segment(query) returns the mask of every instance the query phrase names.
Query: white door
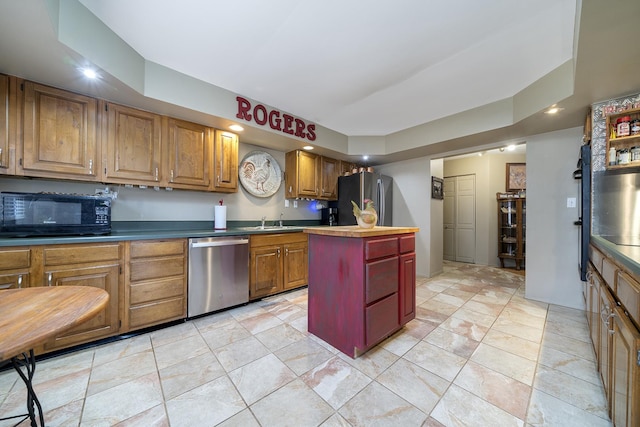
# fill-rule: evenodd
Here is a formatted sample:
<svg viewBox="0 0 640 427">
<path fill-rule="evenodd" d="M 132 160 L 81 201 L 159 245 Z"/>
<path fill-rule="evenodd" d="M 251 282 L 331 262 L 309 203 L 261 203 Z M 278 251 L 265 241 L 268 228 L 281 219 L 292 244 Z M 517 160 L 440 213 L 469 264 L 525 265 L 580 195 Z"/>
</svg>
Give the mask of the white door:
<svg viewBox="0 0 640 427">
<path fill-rule="evenodd" d="M 462 175 L 464 176 L 446 177 L 444 187 L 445 194 L 443 220 L 444 231 L 443 236 L 444 243 L 443 258 L 448 260 L 471 263 L 475 263 L 475 219 L 476 215 L 475 208 L 475 175 Z"/>
<path fill-rule="evenodd" d="M 456 259 L 455 217 L 455 187 L 456 177 L 445 177 L 444 180 L 443 190 L 444 194 L 443 213 L 443 227 L 444 225 L 443 240 L 444 247 L 443 250 L 443 260 L 455 261 Z"/>
</svg>

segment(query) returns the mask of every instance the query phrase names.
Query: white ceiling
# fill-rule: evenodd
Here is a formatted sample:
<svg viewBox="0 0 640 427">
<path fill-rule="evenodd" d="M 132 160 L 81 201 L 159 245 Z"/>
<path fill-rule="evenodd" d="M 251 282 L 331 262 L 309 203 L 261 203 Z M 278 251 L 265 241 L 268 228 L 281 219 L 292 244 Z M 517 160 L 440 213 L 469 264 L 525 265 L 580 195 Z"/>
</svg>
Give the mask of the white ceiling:
<svg viewBox="0 0 640 427">
<path fill-rule="evenodd" d="M 268 2 L 257 0 L 0 0 L 0 72 L 121 103 L 225 129 L 235 118 L 234 101 L 235 93 L 318 124 L 322 130 L 314 144 L 318 153 L 357 160 L 361 154 L 372 154 L 371 165 L 418 157 L 458 154 L 526 141 L 527 136 L 583 125 L 590 103 L 640 92 L 640 0 L 561 0 L 398 0 L 394 2 L 355 0 L 281 0 Z M 284 151 L 302 146 L 305 141 L 245 122 L 246 129 L 240 136 L 241 142 Z M 88 63 L 99 67 L 103 79 L 93 84 L 80 77 L 77 66 Z M 553 102 L 565 109 L 554 118 L 541 112 Z M 211 98 L 220 95 L 225 98 L 211 109 Z M 220 105 L 231 110 L 219 115 Z M 165 78 L 149 75 L 149 69 Z"/>
<path fill-rule="evenodd" d="M 217 86 L 260 101 L 347 135 L 385 135 L 513 96 L 572 57 L 576 0 L 467 0 L 447 1 L 403 0 L 392 2 L 372 2 L 365 0 L 286 0 L 266 2 L 262 0 L 225 1 L 181 0 L 79 0 L 139 54 L 146 59 Z"/>
</svg>

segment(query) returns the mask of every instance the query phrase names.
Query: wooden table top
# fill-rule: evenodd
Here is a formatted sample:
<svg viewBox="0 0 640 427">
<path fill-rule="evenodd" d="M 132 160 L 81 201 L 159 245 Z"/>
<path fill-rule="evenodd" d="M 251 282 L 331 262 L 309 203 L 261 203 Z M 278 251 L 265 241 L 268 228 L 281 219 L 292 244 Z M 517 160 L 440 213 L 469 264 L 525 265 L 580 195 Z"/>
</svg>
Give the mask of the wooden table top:
<svg viewBox="0 0 640 427">
<path fill-rule="evenodd" d="M 305 227 L 303 232 L 310 234 L 314 234 L 339 237 L 344 237 L 359 238 L 408 233 L 415 233 L 419 231 L 419 227 L 400 227 L 378 226 L 368 229 L 362 228 L 356 225 L 350 226 L 315 227 Z"/>
<path fill-rule="evenodd" d="M 4 290 L 0 291 L 0 362 L 9 359 L 42 344 L 59 334 L 94 317 L 105 307 L 109 299 L 108 293 L 102 289 L 86 286 L 62 286 L 58 287 L 39 287 Z"/>
</svg>

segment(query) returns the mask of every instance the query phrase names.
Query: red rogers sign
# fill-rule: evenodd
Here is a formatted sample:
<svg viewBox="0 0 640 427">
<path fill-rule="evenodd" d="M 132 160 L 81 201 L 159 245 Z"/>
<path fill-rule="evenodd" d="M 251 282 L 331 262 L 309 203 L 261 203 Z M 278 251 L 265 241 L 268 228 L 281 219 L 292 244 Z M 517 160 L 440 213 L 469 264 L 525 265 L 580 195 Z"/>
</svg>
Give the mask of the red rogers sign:
<svg viewBox="0 0 640 427">
<path fill-rule="evenodd" d="M 316 137 L 315 130 L 315 124 L 308 124 L 300 119 L 274 109 L 269 109 L 260 103 L 252 107 L 251 102 L 243 97 L 237 96 L 238 107 L 237 118 L 248 121 L 253 121 L 258 124 L 263 126 L 268 124 L 271 129 L 311 141 L 315 141 Z"/>
</svg>

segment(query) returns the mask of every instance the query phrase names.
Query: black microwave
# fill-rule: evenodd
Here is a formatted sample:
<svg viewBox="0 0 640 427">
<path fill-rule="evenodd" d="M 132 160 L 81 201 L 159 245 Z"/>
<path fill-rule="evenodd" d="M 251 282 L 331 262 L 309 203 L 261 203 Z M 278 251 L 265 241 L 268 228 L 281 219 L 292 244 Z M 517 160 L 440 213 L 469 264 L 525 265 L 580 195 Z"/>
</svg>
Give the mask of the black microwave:
<svg viewBox="0 0 640 427">
<path fill-rule="evenodd" d="M 111 233 L 111 199 L 105 196 L 52 193 L 34 193 L 0 192 L 0 236 L 13 237 L 73 235 L 99 235 Z"/>
</svg>

